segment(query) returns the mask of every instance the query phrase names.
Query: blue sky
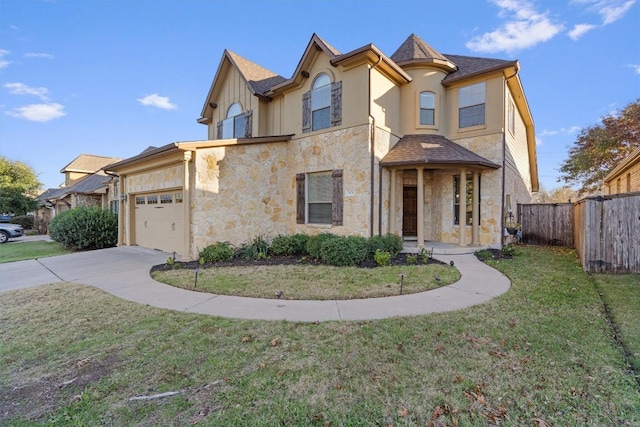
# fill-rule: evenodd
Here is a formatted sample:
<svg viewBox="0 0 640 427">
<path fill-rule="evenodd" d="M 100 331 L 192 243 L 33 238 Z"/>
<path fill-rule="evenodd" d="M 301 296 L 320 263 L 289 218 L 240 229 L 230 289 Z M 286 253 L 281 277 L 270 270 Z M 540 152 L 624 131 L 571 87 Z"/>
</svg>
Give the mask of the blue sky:
<svg viewBox="0 0 640 427">
<path fill-rule="evenodd" d="M 514 0 L 442 0 L 420 1 L 386 0 L 297 1 L 115 0 L 0 0 L 0 155 L 32 165 L 45 187 L 56 187 L 64 180 L 59 170 L 81 153 L 126 158 L 137 154 L 149 146 L 160 146 L 171 142 L 206 139 L 206 127 L 196 123 L 225 47 L 285 77 L 290 77 L 314 31 L 343 53 L 372 42 L 389 56 L 413 32 L 442 53 L 520 60 L 522 80 L 536 126 L 540 181 L 548 190 L 557 186 L 558 169 L 580 129 L 597 123 L 601 117 L 615 111 L 640 98 L 640 5 L 634 0 L 580 0 L 558 1 Z"/>
</svg>

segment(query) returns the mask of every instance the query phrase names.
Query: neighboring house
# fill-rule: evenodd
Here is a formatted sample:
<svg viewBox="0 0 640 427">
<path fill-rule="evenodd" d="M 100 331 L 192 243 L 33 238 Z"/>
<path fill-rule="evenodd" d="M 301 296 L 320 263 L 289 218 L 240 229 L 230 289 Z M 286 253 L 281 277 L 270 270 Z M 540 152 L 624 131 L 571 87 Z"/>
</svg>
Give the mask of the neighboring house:
<svg viewBox="0 0 640 427">
<path fill-rule="evenodd" d="M 626 158 L 617 165 L 604 179 L 604 195 L 608 195 L 640 191 L 640 146 Z"/>
<path fill-rule="evenodd" d="M 59 171 L 65 175 L 65 184 L 59 188 L 48 189 L 39 196 L 40 206 L 37 215 L 49 221 L 57 214 L 77 206 L 99 206 L 105 209 L 110 208 L 117 211 L 117 195 L 113 193 L 114 185 L 112 181 L 118 178 L 106 174 L 102 169 L 112 163 L 122 160 L 118 158 L 82 154 Z"/>
<path fill-rule="evenodd" d="M 225 49 L 198 121 L 208 127 L 208 140 L 172 143 L 110 165 L 106 170 L 119 176 L 119 190 L 126 202 L 120 205 L 119 244 L 151 247 L 196 258 L 199 250 L 219 240 L 239 244 L 259 235 L 330 232 L 335 234 L 369 236 L 394 232 L 422 247 L 428 241 L 501 248 L 506 213 L 518 203 L 528 203 L 538 181 L 533 120 L 522 88 L 517 61 L 441 54 L 413 34 L 389 57 L 372 44 L 342 54 L 314 33 L 290 79 L 284 78 Z"/>
</svg>

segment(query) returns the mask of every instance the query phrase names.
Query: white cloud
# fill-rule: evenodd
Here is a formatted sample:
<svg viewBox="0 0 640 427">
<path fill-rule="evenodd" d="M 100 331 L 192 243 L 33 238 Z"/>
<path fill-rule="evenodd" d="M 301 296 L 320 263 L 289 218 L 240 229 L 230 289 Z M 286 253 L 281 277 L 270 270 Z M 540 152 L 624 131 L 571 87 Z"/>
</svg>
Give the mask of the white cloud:
<svg viewBox="0 0 640 427">
<path fill-rule="evenodd" d="M 0 69 L 5 68 L 12 62 L 5 59 L 3 58 L 6 56 L 11 52 L 9 51 L 4 49 L 0 49 Z"/>
<path fill-rule="evenodd" d="M 570 38 L 576 41 L 585 34 L 590 31 L 596 28 L 597 27 L 596 25 L 588 24 L 578 24 L 574 26 L 574 27 L 568 34 Z"/>
<path fill-rule="evenodd" d="M 630 0 L 623 2 L 616 0 L 610 1 L 602 1 L 598 2 L 598 12 L 603 19 L 603 24 L 607 25 L 616 21 L 625 15 L 630 8 L 635 4 L 635 0 Z"/>
<path fill-rule="evenodd" d="M 171 103 L 169 98 L 161 96 L 156 93 L 154 94 L 148 95 L 142 98 L 136 99 L 140 104 L 145 106 L 154 107 L 166 110 L 172 110 L 177 108 L 177 106 Z"/>
<path fill-rule="evenodd" d="M 49 99 L 47 95 L 48 93 L 48 89 L 44 87 L 31 87 L 22 83 L 7 83 L 3 86 L 8 89 L 10 94 L 19 95 L 30 95 L 39 97 L 41 100 L 46 101 Z"/>
<path fill-rule="evenodd" d="M 32 121 L 39 122 L 47 122 L 61 117 L 67 114 L 64 110 L 64 106 L 57 103 L 49 103 L 45 104 L 32 104 L 21 107 L 19 107 L 7 112 L 10 117 L 21 118 Z"/>
<path fill-rule="evenodd" d="M 499 17 L 506 20 L 499 28 L 472 39 L 466 43 L 466 47 L 473 51 L 488 52 L 497 52 L 501 51 L 510 52 L 531 47 L 551 39 L 563 29 L 563 25 L 552 21 L 549 17 L 547 12 L 543 13 L 537 12 L 528 0 L 490 0 L 500 8 Z"/>
<path fill-rule="evenodd" d="M 628 66 L 632 68 L 637 74 L 640 74 L 640 65 L 634 64 L 629 64 Z"/>
<path fill-rule="evenodd" d="M 27 53 L 23 55 L 26 58 L 33 58 L 50 59 L 54 59 L 54 55 L 46 53 Z"/>
<path fill-rule="evenodd" d="M 602 18 L 603 25 L 608 25 L 622 18 L 631 8 L 635 4 L 636 0 L 572 0 L 575 3 L 588 5 L 587 10 L 591 12 L 596 13 Z"/>
</svg>

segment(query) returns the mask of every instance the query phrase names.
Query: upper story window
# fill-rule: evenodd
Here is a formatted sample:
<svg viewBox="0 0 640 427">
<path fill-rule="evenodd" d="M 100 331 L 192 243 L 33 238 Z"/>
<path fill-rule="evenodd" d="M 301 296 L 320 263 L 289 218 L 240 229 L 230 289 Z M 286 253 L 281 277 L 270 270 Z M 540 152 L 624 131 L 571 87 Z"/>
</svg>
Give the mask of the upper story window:
<svg viewBox="0 0 640 427">
<path fill-rule="evenodd" d="M 508 129 L 511 134 L 515 135 L 515 108 L 514 104 L 509 97 L 508 104 L 508 118 L 507 116 L 508 124 Z"/>
<path fill-rule="evenodd" d="M 486 86 L 484 82 L 460 88 L 458 96 L 459 110 L 459 127 L 462 128 L 481 125 L 485 125 L 485 110 Z"/>
<path fill-rule="evenodd" d="M 314 81 L 311 90 L 303 95 L 303 124 L 302 129 L 303 133 L 324 129 L 342 124 L 341 106 L 342 102 L 342 82 L 332 82 L 328 74 L 319 74 Z"/>
<path fill-rule="evenodd" d="M 312 130 L 316 130 L 330 128 L 331 87 L 331 82 L 329 78 L 326 74 L 320 74 L 314 82 L 311 93 L 312 125 Z"/>
<path fill-rule="evenodd" d="M 240 103 L 234 103 L 227 109 L 226 119 L 222 120 L 217 123 L 217 139 L 248 138 L 252 136 L 252 111 L 250 110 L 243 112 Z"/>
<path fill-rule="evenodd" d="M 420 125 L 428 125 L 432 126 L 435 125 L 435 94 L 432 92 L 420 92 Z"/>
</svg>

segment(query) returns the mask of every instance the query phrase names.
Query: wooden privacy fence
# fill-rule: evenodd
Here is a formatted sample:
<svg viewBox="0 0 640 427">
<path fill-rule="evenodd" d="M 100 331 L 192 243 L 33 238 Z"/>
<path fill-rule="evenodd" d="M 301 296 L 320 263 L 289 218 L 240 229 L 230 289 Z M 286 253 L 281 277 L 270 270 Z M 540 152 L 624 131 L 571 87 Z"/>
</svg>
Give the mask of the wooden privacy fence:
<svg viewBox="0 0 640 427">
<path fill-rule="evenodd" d="M 585 271 L 592 272 L 640 273 L 640 193 L 636 192 L 610 196 L 586 198 L 576 203 L 574 207 L 575 226 L 574 231 L 575 246 Z"/>
<path fill-rule="evenodd" d="M 521 225 L 522 233 L 522 240 L 527 243 L 533 244 L 554 245 L 574 247 L 574 207 L 573 203 L 561 203 L 559 204 L 518 204 L 517 217 Z"/>
</svg>

